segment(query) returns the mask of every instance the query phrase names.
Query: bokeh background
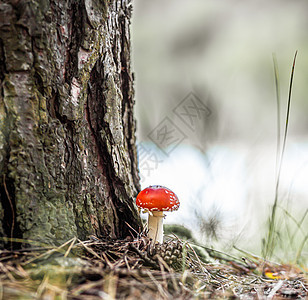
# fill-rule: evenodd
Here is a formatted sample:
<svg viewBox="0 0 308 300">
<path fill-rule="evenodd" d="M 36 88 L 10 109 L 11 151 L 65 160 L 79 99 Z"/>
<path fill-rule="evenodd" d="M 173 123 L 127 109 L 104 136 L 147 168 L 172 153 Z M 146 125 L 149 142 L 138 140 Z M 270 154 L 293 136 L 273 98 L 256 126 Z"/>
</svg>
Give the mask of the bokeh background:
<svg viewBox="0 0 308 300">
<path fill-rule="evenodd" d="M 248 1 L 186 0 L 153 1 L 135 0 L 132 23 L 133 65 L 135 76 L 137 132 L 140 171 L 142 188 L 155 184 L 167 186 L 177 194 L 181 202 L 181 207 L 177 212 L 167 213 L 166 222 L 181 224 L 191 229 L 198 240 L 209 245 L 230 248 L 234 245 L 261 254 L 262 240 L 266 235 L 267 223 L 275 197 L 275 177 L 278 133 L 283 134 L 290 75 L 294 52 L 298 50 L 294 79 L 288 137 L 281 173 L 278 208 L 278 218 L 280 246 L 277 255 L 292 260 L 300 248 L 302 256 L 307 255 L 308 199 L 308 2 L 303 0 Z M 281 129 L 277 128 L 277 106 L 273 60 L 273 52 L 278 62 L 281 99 Z"/>
</svg>

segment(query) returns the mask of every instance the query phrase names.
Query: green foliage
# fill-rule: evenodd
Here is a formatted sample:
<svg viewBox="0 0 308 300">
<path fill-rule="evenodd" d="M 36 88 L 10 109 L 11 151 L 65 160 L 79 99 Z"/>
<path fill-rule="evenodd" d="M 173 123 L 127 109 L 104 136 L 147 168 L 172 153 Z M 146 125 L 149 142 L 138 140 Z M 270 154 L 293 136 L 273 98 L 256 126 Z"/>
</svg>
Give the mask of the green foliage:
<svg viewBox="0 0 308 300">
<path fill-rule="evenodd" d="M 191 230 L 187 229 L 185 226 L 176 224 L 164 224 L 164 233 L 168 235 L 174 234 L 175 235 L 182 239 L 187 240 L 193 240 L 193 236 Z"/>
</svg>

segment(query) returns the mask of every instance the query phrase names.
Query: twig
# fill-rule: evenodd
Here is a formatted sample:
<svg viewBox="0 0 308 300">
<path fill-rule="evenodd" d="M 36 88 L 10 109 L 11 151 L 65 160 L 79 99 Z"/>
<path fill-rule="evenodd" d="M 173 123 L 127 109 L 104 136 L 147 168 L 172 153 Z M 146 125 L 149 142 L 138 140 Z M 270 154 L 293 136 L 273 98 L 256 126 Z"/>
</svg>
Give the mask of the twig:
<svg viewBox="0 0 308 300">
<path fill-rule="evenodd" d="M 284 281 L 283 280 L 279 280 L 275 286 L 271 291 L 267 297 L 267 299 L 271 300 L 274 297 L 277 292 L 282 286 Z"/>
</svg>

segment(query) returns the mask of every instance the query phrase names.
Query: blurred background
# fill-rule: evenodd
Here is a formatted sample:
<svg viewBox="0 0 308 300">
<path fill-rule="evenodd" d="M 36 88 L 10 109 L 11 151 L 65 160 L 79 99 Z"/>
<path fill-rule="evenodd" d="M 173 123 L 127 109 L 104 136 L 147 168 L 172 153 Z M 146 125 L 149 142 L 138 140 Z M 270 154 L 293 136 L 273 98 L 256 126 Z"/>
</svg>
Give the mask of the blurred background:
<svg viewBox="0 0 308 300">
<path fill-rule="evenodd" d="M 288 136 L 281 174 L 278 203 L 278 224 L 279 250 L 276 255 L 293 260 L 295 253 L 307 256 L 308 200 L 308 37 L 308 2 L 303 0 L 291 1 L 251 1 L 183 0 L 156 1 L 134 0 L 134 7 L 132 24 L 133 64 L 135 75 L 137 132 L 139 163 L 142 187 L 158 184 L 168 187 L 177 194 L 182 204 L 178 212 L 168 213 L 165 222 L 181 224 L 192 230 L 196 238 L 209 246 L 218 246 L 225 249 L 235 246 L 261 254 L 262 238 L 266 237 L 268 222 L 275 196 L 275 180 L 278 134 L 283 135 L 290 76 L 294 53 L 298 50 L 294 79 Z M 277 106 L 273 57 L 274 52 L 278 61 L 281 102 L 281 129 L 277 125 Z"/>
</svg>

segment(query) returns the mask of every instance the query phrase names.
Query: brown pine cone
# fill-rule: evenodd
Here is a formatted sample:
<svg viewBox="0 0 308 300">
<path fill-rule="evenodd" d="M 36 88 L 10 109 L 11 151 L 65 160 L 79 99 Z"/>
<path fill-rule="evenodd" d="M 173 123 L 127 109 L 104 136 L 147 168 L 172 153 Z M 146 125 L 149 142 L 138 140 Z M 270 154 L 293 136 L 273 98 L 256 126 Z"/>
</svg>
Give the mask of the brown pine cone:
<svg viewBox="0 0 308 300">
<path fill-rule="evenodd" d="M 171 240 L 173 241 L 167 241 L 162 244 L 156 244 L 153 250 L 153 259 L 155 255 L 159 255 L 166 263 L 169 266 L 176 270 L 180 270 L 182 267 L 183 260 L 182 249 L 182 243 L 179 241 Z"/>
</svg>

